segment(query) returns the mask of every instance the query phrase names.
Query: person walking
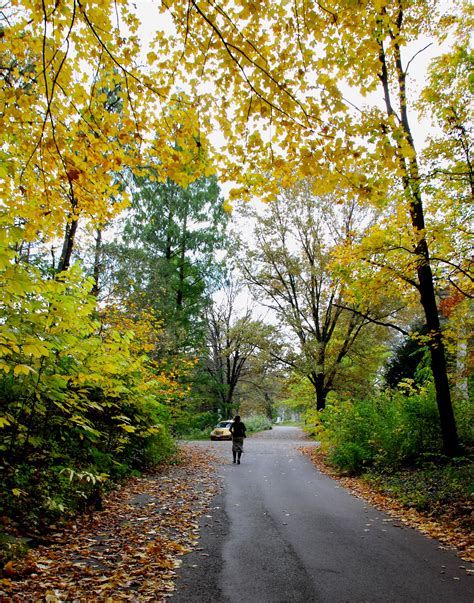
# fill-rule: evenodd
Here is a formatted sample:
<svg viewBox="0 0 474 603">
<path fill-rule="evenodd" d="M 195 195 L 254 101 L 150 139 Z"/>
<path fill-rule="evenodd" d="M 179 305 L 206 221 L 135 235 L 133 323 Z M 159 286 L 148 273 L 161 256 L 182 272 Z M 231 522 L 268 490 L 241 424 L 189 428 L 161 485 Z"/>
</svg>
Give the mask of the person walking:
<svg viewBox="0 0 474 603">
<path fill-rule="evenodd" d="M 233 463 L 241 464 L 240 463 L 241 456 L 243 452 L 243 442 L 246 435 L 246 426 L 241 420 L 240 416 L 236 415 L 233 423 L 229 429 L 232 435 L 232 445 Z"/>
</svg>

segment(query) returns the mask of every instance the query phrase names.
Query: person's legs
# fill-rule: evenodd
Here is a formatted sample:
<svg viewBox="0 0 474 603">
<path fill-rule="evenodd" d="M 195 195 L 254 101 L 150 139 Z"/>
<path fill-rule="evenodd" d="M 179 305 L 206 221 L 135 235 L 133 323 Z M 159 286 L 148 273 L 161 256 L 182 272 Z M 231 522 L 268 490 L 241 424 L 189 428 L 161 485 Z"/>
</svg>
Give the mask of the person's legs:
<svg viewBox="0 0 474 603">
<path fill-rule="evenodd" d="M 237 463 L 240 464 L 240 461 L 243 450 L 243 438 L 233 438 L 233 445 L 232 449 L 233 455 L 233 462 L 235 463 L 237 459 Z"/>
</svg>

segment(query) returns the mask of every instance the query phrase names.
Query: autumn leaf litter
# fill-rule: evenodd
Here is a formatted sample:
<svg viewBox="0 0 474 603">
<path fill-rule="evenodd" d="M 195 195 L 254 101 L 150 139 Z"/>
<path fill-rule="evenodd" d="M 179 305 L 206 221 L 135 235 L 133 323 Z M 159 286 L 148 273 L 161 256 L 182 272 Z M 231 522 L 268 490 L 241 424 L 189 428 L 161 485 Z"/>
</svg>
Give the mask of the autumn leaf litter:
<svg viewBox="0 0 474 603">
<path fill-rule="evenodd" d="M 106 497 L 103 511 L 94 513 L 92 517 L 84 516 L 62 531 L 51 535 L 52 545 L 32 549 L 23 561 L 10 565 L 10 575 L 0 580 L 0 602 L 45 601 L 49 603 L 95 601 L 114 602 L 118 601 L 161 602 L 171 597 L 175 588 L 176 570 L 181 564 L 180 557 L 196 547 L 199 539 L 199 518 L 209 511 L 211 501 L 221 487 L 214 468 L 218 459 L 209 452 L 193 445 L 183 445 L 180 450 L 178 463 L 163 466 L 158 474 L 130 480 L 125 486 Z M 472 561 L 473 547 L 453 525 L 451 529 L 411 509 L 407 510 L 390 498 L 375 492 L 358 479 L 337 477 L 318 457 L 313 448 L 301 447 L 300 451 L 310 456 L 319 469 L 337 479 L 355 495 L 363 498 L 390 515 L 402 525 L 415 527 L 447 545 L 456 547 L 461 558 Z"/>
<path fill-rule="evenodd" d="M 10 576 L 0 580 L 0 601 L 46 601 L 52 603 L 66 601 L 163 601 L 172 595 L 177 569 L 181 563 L 180 557 L 195 548 L 199 537 L 199 517 L 209 511 L 209 503 L 220 487 L 214 471 L 216 458 L 206 451 L 190 445 L 180 447 L 179 463 L 165 466 L 157 474 L 131 480 L 105 498 L 103 511 L 97 512 L 91 517 L 84 516 L 63 530 L 50 536 L 53 544 L 32 549 L 21 563 L 10 565 Z"/>
</svg>

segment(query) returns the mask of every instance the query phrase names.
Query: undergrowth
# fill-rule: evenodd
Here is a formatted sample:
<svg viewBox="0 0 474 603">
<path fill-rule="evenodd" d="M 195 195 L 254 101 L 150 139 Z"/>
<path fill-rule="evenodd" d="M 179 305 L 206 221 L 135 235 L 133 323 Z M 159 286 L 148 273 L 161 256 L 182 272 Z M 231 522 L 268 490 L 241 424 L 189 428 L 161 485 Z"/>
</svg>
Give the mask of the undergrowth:
<svg viewBox="0 0 474 603">
<path fill-rule="evenodd" d="M 307 417 L 310 433 L 320 441 L 329 463 L 342 473 L 348 475 L 357 475 L 370 468 L 381 469 L 393 469 L 433 460 L 443 462 L 440 423 L 433 388 L 428 387 L 419 391 L 388 391 L 367 399 L 346 401 L 330 404 L 321 412 L 312 411 Z M 466 452 L 473 443 L 473 435 L 471 427 L 472 402 L 456 403 L 455 409 L 460 440 Z"/>
<path fill-rule="evenodd" d="M 414 467 L 407 467 L 392 471 L 368 470 L 363 474 L 363 478 L 367 483 L 381 492 L 396 498 L 404 507 L 413 508 L 434 518 L 448 517 L 452 519 L 456 518 L 466 530 L 472 530 L 474 526 L 472 520 L 472 501 L 474 493 L 474 466 L 472 459 L 465 458 L 447 461 L 440 464 L 428 463 Z"/>
</svg>

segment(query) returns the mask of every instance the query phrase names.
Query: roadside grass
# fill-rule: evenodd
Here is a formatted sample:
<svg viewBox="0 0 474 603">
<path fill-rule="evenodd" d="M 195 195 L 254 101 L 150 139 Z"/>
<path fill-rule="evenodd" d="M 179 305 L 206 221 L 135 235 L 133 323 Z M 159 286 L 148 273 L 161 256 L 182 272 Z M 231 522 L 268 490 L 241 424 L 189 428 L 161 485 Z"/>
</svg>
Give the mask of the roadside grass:
<svg viewBox="0 0 474 603">
<path fill-rule="evenodd" d="M 419 463 L 415 466 L 384 469 L 367 468 L 360 475 L 354 476 L 337 470 L 329 461 L 328 455 L 320 449 L 312 447 L 301 450 L 309 456 L 320 470 L 336 479 L 358 496 L 367 500 L 376 507 L 396 517 L 406 524 L 416 528 L 445 543 L 456 548 L 460 557 L 468 561 L 474 561 L 474 530 L 473 519 L 474 469 L 473 456 L 456 459 L 448 459 L 444 457 Z"/>
<path fill-rule="evenodd" d="M 474 485 L 474 473 L 472 461 L 455 461 L 439 464 L 430 463 L 417 467 L 407 468 L 389 472 L 372 469 L 363 474 L 362 478 L 379 491 L 395 498 L 408 508 L 412 508 L 436 518 L 443 517 L 456 518 L 468 529 L 473 529 L 472 520 Z"/>
<path fill-rule="evenodd" d="M 208 440 L 210 437 L 210 433 L 213 428 L 207 428 L 205 429 L 195 429 L 188 432 L 180 436 L 181 440 L 189 441 L 202 440 Z"/>
</svg>

